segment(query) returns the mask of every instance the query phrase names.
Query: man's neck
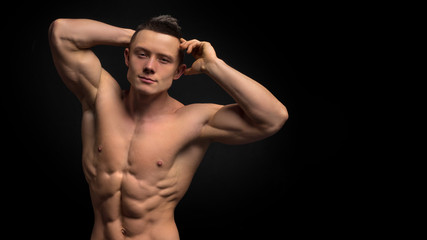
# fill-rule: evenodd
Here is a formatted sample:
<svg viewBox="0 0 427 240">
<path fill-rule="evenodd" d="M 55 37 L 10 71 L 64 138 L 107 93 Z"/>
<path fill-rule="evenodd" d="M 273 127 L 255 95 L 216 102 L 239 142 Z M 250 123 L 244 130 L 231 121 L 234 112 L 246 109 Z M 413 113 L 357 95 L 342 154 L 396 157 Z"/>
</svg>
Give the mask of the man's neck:
<svg viewBox="0 0 427 240">
<path fill-rule="evenodd" d="M 136 120 L 147 120 L 152 119 L 164 114 L 169 113 L 174 109 L 173 99 L 168 95 L 167 91 L 154 95 L 147 95 L 141 94 L 131 87 L 129 91 L 125 96 L 125 104 L 128 111 L 132 117 Z"/>
</svg>

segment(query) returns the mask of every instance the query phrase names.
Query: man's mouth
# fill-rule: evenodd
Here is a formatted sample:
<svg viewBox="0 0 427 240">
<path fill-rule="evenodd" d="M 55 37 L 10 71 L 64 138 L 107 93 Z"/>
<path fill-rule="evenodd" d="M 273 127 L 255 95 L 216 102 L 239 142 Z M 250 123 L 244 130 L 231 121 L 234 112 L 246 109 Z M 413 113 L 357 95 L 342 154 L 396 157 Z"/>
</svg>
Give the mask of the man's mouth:
<svg viewBox="0 0 427 240">
<path fill-rule="evenodd" d="M 141 81 L 145 83 L 152 84 L 156 82 L 157 82 L 157 80 L 151 79 L 151 78 L 139 75 L 138 76 L 138 77 Z"/>
</svg>

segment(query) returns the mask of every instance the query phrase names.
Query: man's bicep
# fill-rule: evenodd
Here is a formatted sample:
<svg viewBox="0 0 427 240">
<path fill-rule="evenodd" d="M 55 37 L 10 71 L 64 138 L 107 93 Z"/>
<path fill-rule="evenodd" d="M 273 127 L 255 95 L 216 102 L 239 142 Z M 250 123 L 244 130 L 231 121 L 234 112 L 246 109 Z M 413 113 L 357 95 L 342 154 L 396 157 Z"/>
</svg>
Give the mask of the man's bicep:
<svg viewBox="0 0 427 240">
<path fill-rule="evenodd" d="M 227 144 L 243 144 L 253 142 L 261 139 L 265 137 L 263 133 L 257 128 L 252 125 L 242 109 L 240 108 L 238 104 L 231 104 L 224 106 L 216 105 L 215 109 L 213 109 L 212 115 L 202 130 L 202 137 L 211 139 L 212 141 L 219 142 Z"/>
<path fill-rule="evenodd" d="M 96 94 L 96 90 L 99 84 L 102 70 L 101 63 L 95 54 L 89 49 L 76 49 L 71 42 L 67 40 L 63 40 L 51 34 L 50 39 L 51 50 L 54 63 L 59 74 L 64 83 L 81 101 L 93 98 Z"/>
</svg>

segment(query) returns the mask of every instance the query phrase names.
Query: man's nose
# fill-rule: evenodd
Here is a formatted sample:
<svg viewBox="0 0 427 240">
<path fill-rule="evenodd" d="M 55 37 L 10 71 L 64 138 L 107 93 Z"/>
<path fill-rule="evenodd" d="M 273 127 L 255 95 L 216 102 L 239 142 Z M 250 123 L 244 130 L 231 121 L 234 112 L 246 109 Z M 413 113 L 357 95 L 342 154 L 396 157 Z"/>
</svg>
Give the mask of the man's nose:
<svg viewBox="0 0 427 240">
<path fill-rule="evenodd" d="M 148 67 L 144 67 L 143 72 L 146 74 L 154 74 L 154 70 L 153 69 Z"/>
<path fill-rule="evenodd" d="M 143 72 L 146 74 L 154 74 L 155 72 L 155 60 L 152 56 L 151 58 L 149 58 L 144 67 Z"/>
</svg>

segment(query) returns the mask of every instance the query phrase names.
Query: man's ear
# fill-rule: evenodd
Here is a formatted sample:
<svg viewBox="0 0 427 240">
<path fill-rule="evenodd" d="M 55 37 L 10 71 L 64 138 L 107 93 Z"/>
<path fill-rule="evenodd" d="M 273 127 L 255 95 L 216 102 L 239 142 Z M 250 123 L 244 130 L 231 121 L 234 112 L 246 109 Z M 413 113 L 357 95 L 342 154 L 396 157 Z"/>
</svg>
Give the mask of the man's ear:
<svg viewBox="0 0 427 240">
<path fill-rule="evenodd" d="M 187 67 L 186 64 L 181 64 L 177 69 L 173 79 L 176 80 L 178 80 L 182 75 Z"/>
<path fill-rule="evenodd" d="M 129 67 L 129 50 L 130 52 L 129 48 L 125 48 L 124 54 L 125 62 L 126 66 Z"/>
</svg>

